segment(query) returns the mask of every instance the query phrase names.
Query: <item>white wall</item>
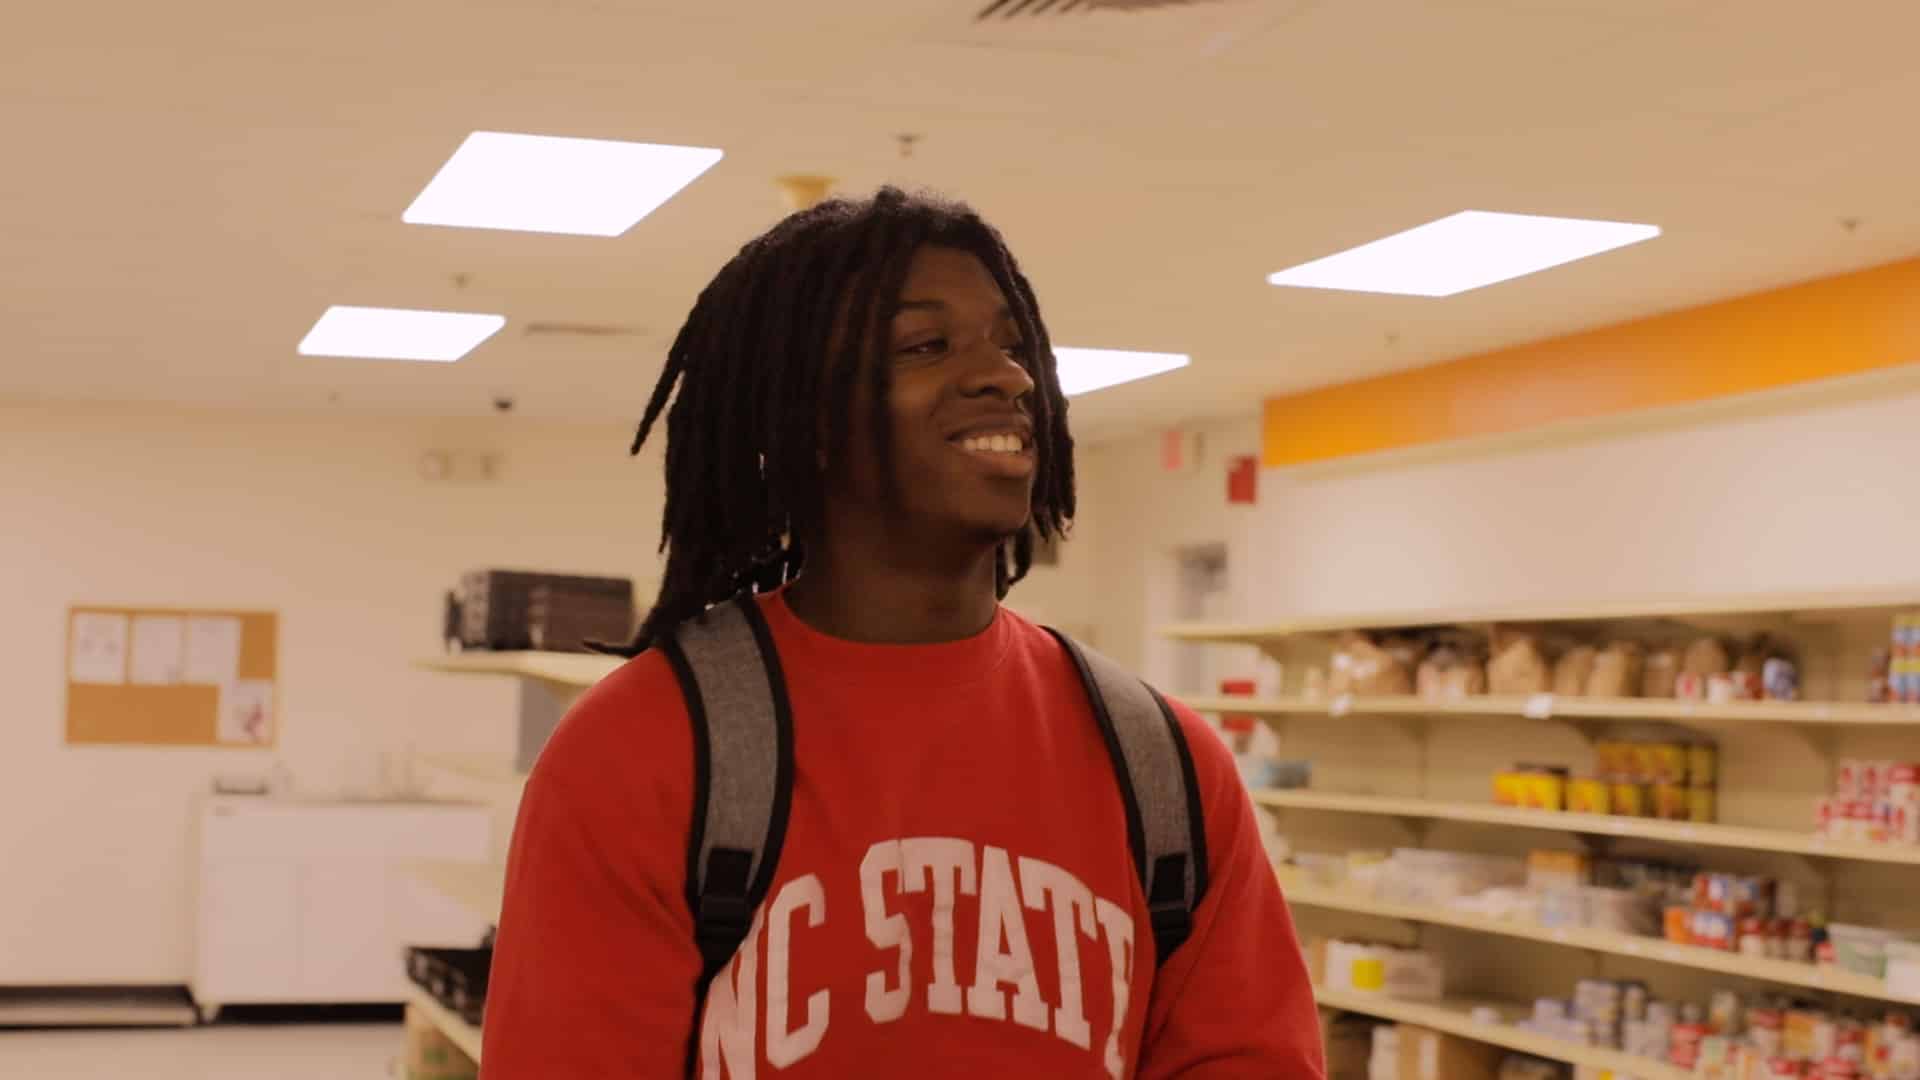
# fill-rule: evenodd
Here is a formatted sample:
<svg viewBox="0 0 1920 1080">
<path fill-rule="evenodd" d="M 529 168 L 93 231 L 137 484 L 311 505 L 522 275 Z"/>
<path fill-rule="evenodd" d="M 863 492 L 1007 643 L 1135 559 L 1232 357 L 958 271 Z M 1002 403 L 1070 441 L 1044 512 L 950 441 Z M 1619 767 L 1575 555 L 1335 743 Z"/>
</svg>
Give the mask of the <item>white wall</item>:
<svg viewBox="0 0 1920 1080">
<path fill-rule="evenodd" d="M 622 430 L 539 428 L 518 424 L 425 424 L 363 419 L 0 405 L 0 567 L 5 617 L 0 622 L 0 867 L 0 983 L 184 982 L 190 969 L 189 799 L 219 770 L 265 772 L 277 757 L 310 789 L 367 783 L 381 752 L 413 743 L 510 755 L 513 699 L 505 680 L 449 678 L 410 671 L 408 661 L 436 650 L 441 596 L 464 568 L 497 565 L 650 575 L 658 509 L 658 460 L 628 461 Z M 276 752 L 65 746 L 63 735 L 64 613 L 74 603 L 271 609 L 280 613 L 281 742 Z M 507 455 L 503 481 L 487 487 L 432 486 L 420 479 L 416 461 L 430 447 L 493 448 Z"/>
<path fill-rule="evenodd" d="M 317 791 L 369 783 L 381 753 L 408 746 L 511 756 L 514 701 L 510 681 L 412 672 L 408 662 L 437 649 L 442 594 L 464 569 L 493 565 L 632 575 L 650 600 L 662 489 L 658 456 L 626 457 L 630 429 L 541 426 L 505 421 L 436 422 L 0 403 L 0 864 L 0 984 L 183 983 L 191 969 L 190 799 L 219 771 L 264 772 L 282 760 L 300 785 Z M 66 746 L 63 734 L 65 615 L 70 604 L 274 609 L 280 616 L 281 743 L 276 751 Z M 420 455 L 433 448 L 500 451 L 506 456 L 502 480 L 490 486 L 429 485 L 417 472 Z M 1036 571 L 1016 600 L 1034 616 L 1070 624 L 1087 606 L 1065 569 Z"/>
<path fill-rule="evenodd" d="M 1890 376 L 1834 385 L 1723 410 L 1632 426 L 1554 434 L 1332 466 L 1261 470 L 1257 507 L 1229 507 L 1225 501 L 1224 459 L 1258 450 L 1257 419 L 1207 428 L 1209 461 L 1200 474 L 1162 471 L 1157 436 L 1115 444 L 1090 454 L 1079 467 L 1090 494 L 1082 528 L 1099 549 L 1096 624 L 1115 657 L 1153 669 L 1164 654 L 1149 624 L 1149 598 L 1177 546 L 1222 542 L 1228 546 L 1236 617 L 1477 607 L 1903 584 L 1920 581 L 1920 364 Z"/>
</svg>

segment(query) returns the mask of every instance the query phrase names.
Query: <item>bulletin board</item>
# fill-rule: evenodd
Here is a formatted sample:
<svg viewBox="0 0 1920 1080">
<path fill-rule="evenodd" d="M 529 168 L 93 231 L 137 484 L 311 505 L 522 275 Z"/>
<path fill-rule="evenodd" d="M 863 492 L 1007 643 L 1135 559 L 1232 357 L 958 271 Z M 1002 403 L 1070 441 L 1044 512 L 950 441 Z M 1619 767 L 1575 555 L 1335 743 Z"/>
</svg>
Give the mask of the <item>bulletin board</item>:
<svg viewBox="0 0 1920 1080">
<path fill-rule="evenodd" d="M 67 627 L 66 686 L 66 739 L 69 744 L 114 744 L 268 748 L 277 744 L 277 614 L 269 612 L 101 607 L 71 607 Z"/>
</svg>

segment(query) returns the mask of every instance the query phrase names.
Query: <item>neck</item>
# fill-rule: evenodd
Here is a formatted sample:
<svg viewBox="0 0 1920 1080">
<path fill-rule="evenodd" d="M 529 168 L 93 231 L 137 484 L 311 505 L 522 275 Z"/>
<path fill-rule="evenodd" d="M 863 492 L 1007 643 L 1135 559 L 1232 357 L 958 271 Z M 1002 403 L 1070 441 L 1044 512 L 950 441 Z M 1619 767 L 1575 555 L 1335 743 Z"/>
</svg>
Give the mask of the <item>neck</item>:
<svg viewBox="0 0 1920 1080">
<path fill-rule="evenodd" d="M 809 545 L 805 569 L 787 590 L 787 603 L 805 623 L 828 635 L 850 641 L 877 644 L 927 644 L 955 641 L 979 634 L 991 625 L 999 607 L 995 584 L 996 546 L 943 566 L 932 560 L 889 558 L 886 552 L 854 551 L 831 544 Z"/>
</svg>

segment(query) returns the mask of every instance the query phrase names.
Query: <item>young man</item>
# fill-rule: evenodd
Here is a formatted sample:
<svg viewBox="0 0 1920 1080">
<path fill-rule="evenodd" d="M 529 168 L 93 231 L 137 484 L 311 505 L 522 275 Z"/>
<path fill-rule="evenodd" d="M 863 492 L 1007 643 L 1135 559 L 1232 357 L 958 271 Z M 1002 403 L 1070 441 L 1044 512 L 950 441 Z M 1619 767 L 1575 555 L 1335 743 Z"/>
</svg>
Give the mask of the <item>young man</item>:
<svg viewBox="0 0 1920 1080">
<path fill-rule="evenodd" d="M 1178 708 L 1205 825 L 1207 883 L 1187 939 L 1160 965 L 1111 753 L 1062 644 L 998 603 L 1029 566 L 1033 536 L 1060 536 L 1075 509 L 1067 408 L 1033 292 L 997 233 L 967 208 L 885 189 L 868 201 L 833 201 L 794 215 L 745 247 L 704 290 L 673 346 L 634 445 L 636 451 L 665 410 L 668 430 L 664 584 L 631 649 L 638 656 L 586 694 L 556 732 L 528 781 L 514 839 L 484 1028 L 485 1080 L 582 1080 L 615 1077 L 1073 1077 L 1322 1080 L 1317 1018 L 1302 955 L 1230 752 L 1190 711 Z M 786 833 L 768 891 L 740 948 L 696 1002 L 703 966 L 687 889 L 697 753 L 691 715 L 664 643 L 685 620 L 746 594 L 762 615 L 785 676 L 794 760 Z"/>
</svg>

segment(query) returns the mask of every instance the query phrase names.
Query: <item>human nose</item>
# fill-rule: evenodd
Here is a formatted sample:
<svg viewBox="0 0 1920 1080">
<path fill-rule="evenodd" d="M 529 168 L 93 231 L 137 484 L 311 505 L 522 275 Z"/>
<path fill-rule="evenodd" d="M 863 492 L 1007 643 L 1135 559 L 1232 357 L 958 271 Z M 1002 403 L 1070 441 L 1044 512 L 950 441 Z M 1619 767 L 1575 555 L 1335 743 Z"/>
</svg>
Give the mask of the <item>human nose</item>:
<svg viewBox="0 0 1920 1080">
<path fill-rule="evenodd" d="M 983 338 L 970 350 L 962 386 L 962 391 L 971 397 L 990 393 L 1010 401 L 1017 400 L 1033 392 L 1036 385 L 1026 366 L 1017 355 L 1004 349 L 990 338 Z"/>
</svg>

